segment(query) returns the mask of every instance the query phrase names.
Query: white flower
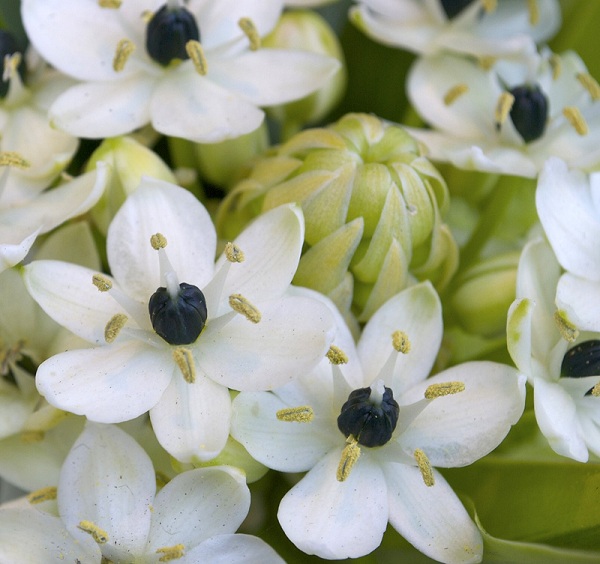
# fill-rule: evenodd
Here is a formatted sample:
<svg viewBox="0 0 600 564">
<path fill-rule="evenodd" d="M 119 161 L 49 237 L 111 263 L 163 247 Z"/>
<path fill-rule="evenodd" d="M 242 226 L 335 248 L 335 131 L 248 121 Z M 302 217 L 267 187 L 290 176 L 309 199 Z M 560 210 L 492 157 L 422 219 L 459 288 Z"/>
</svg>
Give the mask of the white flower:
<svg viewBox="0 0 600 564">
<path fill-rule="evenodd" d="M 312 368 L 323 358 L 331 342 L 333 325 L 329 309 L 314 299 L 284 296 L 297 267 L 304 235 L 304 224 L 300 209 L 293 205 L 283 206 L 255 220 L 214 264 L 216 240 L 215 229 L 205 208 L 187 191 L 160 180 L 145 178 L 139 188 L 126 200 L 108 229 L 107 252 L 112 278 L 78 266 L 56 261 L 35 261 L 25 267 L 25 278 L 30 293 L 51 317 L 97 347 L 58 354 L 41 365 L 37 373 L 37 387 L 51 404 L 98 422 L 112 423 L 132 419 L 149 410 L 158 440 L 169 453 L 182 462 L 213 459 L 224 447 L 229 431 L 231 401 L 228 388 L 239 390 L 264 390 L 278 387 Z M 176 323 L 169 316 L 184 315 L 182 323 Z M 182 290 L 178 283 L 193 285 L 191 290 Z"/>
<path fill-rule="evenodd" d="M 180 564 L 242 562 L 282 563 L 281 558 L 259 538 L 234 533 L 246 516 L 250 505 L 250 493 L 243 476 L 238 470 L 226 466 L 192 470 L 177 476 L 156 493 L 156 479 L 151 460 L 141 447 L 128 435 L 117 427 L 89 423 L 70 450 L 61 472 L 56 494 L 51 488 L 31 494 L 30 499 L 42 504 L 57 494 L 59 517 L 34 508 L 0 510 L 0 561 L 5 562 L 56 562 L 60 561 L 94 563 L 107 561 L 123 563 L 147 563 L 177 559 Z"/>
<path fill-rule="evenodd" d="M 260 38 L 272 29 L 281 13 L 282 2 L 278 0 L 191 0 L 187 4 L 180 0 L 129 0 L 125 2 L 86 0 L 27 0 L 22 3 L 22 18 L 31 41 L 56 68 L 83 82 L 60 96 L 50 109 L 50 116 L 58 127 L 82 137 L 109 137 L 130 132 L 149 123 L 160 133 L 206 143 L 212 143 L 253 131 L 261 124 L 264 114 L 256 106 L 270 106 L 301 98 L 321 87 L 336 71 L 339 65 L 335 59 L 299 51 L 259 49 Z M 147 42 L 162 53 L 171 48 L 179 52 L 176 57 L 159 63 L 148 54 L 145 32 L 154 19 L 148 22 L 148 14 L 155 14 L 161 6 L 171 13 L 184 14 L 187 33 L 177 42 L 178 35 L 170 27 L 163 30 L 168 40 L 165 44 L 152 32 Z M 200 34 L 190 32 L 190 20 L 194 20 Z"/>
<path fill-rule="evenodd" d="M 529 382 L 534 388 L 534 407 L 538 425 L 554 451 L 561 455 L 583 462 L 588 461 L 588 449 L 600 456 L 600 420 L 599 399 L 593 389 L 600 381 L 600 367 L 598 363 L 600 343 L 598 334 L 578 334 L 555 304 L 555 293 L 560 274 L 560 267 L 550 247 L 545 241 L 538 239 L 527 244 L 523 251 L 519 266 L 517 282 L 517 299 L 509 310 L 507 326 L 508 349 L 518 369 L 527 375 Z"/>
<path fill-rule="evenodd" d="M 321 364 L 313 373 L 273 392 L 243 392 L 235 398 L 231 433 L 258 460 L 277 471 L 309 473 L 284 496 L 277 516 L 287 536 L 304 552 L 330 559 L 363 556 L 378 547 L 388 522 L 420 551 L 442 562 L 479 562 L 483 553 L 480 534 L 447 482 L 432 466 L 451 467 L 467 465 L 490 452 L 503 440 L 511 425 L 519 419 L 524 407 L 524 378 L 512 368 L 491 362 L 474 362 L 454 367 L 427 379 L 441 342 L 442 324 L 440 299 L 428 282 L 404 290 L 381 307 L 366 326 L 355 351 L 351 337 L 338 314 L 337 346 L 345 351 L 348 361 L 343 367 Z M 332 348 L 331 358 L 335 361 L 336 350 Z"/>
<path fill-rule="evenodd" d="M 473 60 L 445 54 L 419 59 L 411 70 L 408 82 L 408 94 L 416 109 L 433 130 L 409 128 L 410 133 L 426 145 L 431 159 L 452 162 L 456 167 L 535 178 L 549 156 L 558 155 L 574 167 L 591 169 L 600 163 L 600 87 L 588 73 L 584 64 L 575 53 L 568 52 L 559 57 L 545 50 L 541 56 L 533 55 L 525 61 L 499 61 L 488 71 Z"/>
<path fill-rule="evenodd" d="M 350 12 L 351 19 L 358 27 L 373 39 L 388 45 L 407 49 L 414 52 L 430 54 L 440 51 L 451 51 L 480 56 L 497 56 L 530 51 L 533 41 L 538 42 L 548 39 L 557 31 L 561 23 L 560 6 L 556 0 L 542 0 L 532 3 L 525 0 L 503 0 L 497 3 L 484 0 L 477 0 L 469 3 L 437 0 L 362 0 Z M 460 11 L 455 13 L 457 7 Z"/>
</svg>

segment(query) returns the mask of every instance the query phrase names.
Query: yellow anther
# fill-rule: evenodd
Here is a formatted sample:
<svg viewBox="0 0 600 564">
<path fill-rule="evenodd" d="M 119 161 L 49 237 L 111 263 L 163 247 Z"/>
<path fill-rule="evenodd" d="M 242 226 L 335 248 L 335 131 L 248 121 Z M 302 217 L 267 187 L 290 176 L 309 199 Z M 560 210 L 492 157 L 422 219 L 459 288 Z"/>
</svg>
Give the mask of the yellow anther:
<svg viewBox="0 0 600 564">
<path fill-rule="evenodd" d="M 194 40 L 189 40 L 186 44 L 185 48 L 188 55 L 193 63 L 197 73 L 203 76 L 207 74 L 208 70 L 207 61 L 203 50 L 201 45 L 198 41 Z"/>
<path fill-rule="evenodd" d="M 464 94 L 468 92 L 469 89 L 467 84 L 461 83 L 450 88 L 446 93 L 443 98 L 444 104 L 449 107 L 452 104 L 460 97 Z"/>
<path fill-rule="evenodd" d="M 537 0 L 527 0 L 528 9 L 529 15 L 529 22 L 533 27 L 539 23 L 540 15 L 539 8 Z"/>
<path fill-rule="evenodd" d="M 45 437 L 44 431 L 36 430 L 25 431 L 21 432 L 20 436 L 20 440 L 24 443 L 30 444 L 37 443 L 41 442 Z"/>
<path fill-rule="evenodd" d="M 309 406 L 300 406 L 298 407 L 286 408 L 278 410 L 276 414 L 277 419 L 281 421 L 290 422 L 306 423 L 311 422 L 314 418 L 314 410 Z"/>
<path fill-rule="evenodd" d="M 552 70 L 552 76 L 553 80 L 557 80 L 559 78 L 562 71 L 562 66 L 560 57 L 556 54 L 552 54 L 548 60 L 550 66 Z"/>
<path fill-rule="evenodd" d="M 4 65 L 2 79 L 5 82 L 9 81 L 17 72 L 22 59 L 21 53 L 17 52 L 10 55 L 5 55 L 4 60 Z"/>
<path fill-rule="evenodd" d="M 482 0 L 481 2 L 484 9 L 487 13 L 490 13 L 496 10 L 497 6 L 497 0 Z"/>
<path fill-rule="evenodd" d="M 577 79 L 588 92 L 594 102 L 600 99 L 600 86 L 596 80 L 588 73 L 577 73 L 576 76 Z"/>
<path fill-rule="evenodd" d="M 119 72 L 123 70 L 128 59 L 135 49 L 135 44 L 131 41 L 127 39 L 122 39 L 118 42 L 113 62 L 113 68 L 115 72 Z"/>
<path fill-rule="evenodd" d="M 184 347 L 178 347 L 173 350 L 172 356 L 187 383 L 191 384 L 195 382 L 196 374 L 195 360 L 191 351 Z"/>
<path fill-rule="evenodd" d="M 120 0 L 98 0 L 98 3 L 100 7 L 105 8 L 117 9 L 121 7 L 122 1 Z"/>
<path fill-rule="evenodd" d="M 111 280 L 101 274 L 94 274 L 92 277 L 92 282 L 97 288 L 100 292 L 106 292 L 110 290 L 113 286 Z"/>
<path fill-rule="evenodd" d="M 348 443 L 343 450 L 336 474 L 337 481 L 344 482 L 348 477 L 351 470 L 358 460 L 360 456 L 360 448 L 355 438 L 351 434 L 347 440 Z"/>
<path fill-rule="evenodd" d="M 433 474 L 433 470 L 430 462 L 423 450 L 419 449 L 415 449 L 414 453 L 414 457 L 416 461 L 424 482 L 427 487 L 432 487 L 435 483 L 435 479 Z"/>
<path fill-rule="evenodd" d="M 257 29 L 255 25 L 251 19 L 243 17 L 238 21 L 238 25 L 249 40 L 251 50 L 254 51 L 258 50 L 261 46 L 261 39 Z"/>
<path fill-rule="evenodd" d="M 166 247 L 167 245 L 167 240 L 165 236 L 160 233 L 155 233 L 157 234 L 152 235 L 150 239 L 150 241 L 151 245 L 154 250 L 158 250 Z"/>
<path fill-rule="evenodd" d="M 392 343 L 395 350 L 404 354 L 410 353 L 411 344 L 407 334 L 403 331 L 397 330 L 392 333 Z"/>
<path fill-rule="evenodd" d="M 326 355 L 329 360 L 331 364 L 338 365 L 345 364 L 348 362 L 348 358 L 344 351 L 335 345 L 331 345 Z"/>
<path fill-rule="evenodd" d="M 459 393 L 465 391 L 465 383 L 458 381 L 452 381 L 448 382 L 440 383 L 433 384 L 427 387 L 423 396 L 427 399 L 433 399 Z"/>
<path fill-rule="evenodd" d="M 156 551 L 157 554 L 161 554 L 163 555 L 159 558 L 159 562 L 165 562 L 178 559 L 184 556 L 184 544 L 178 544 L 170 547 L 166 547 L 158 548 Z"/>
<path fill-rule="evenodd" d="M 240 294 L 234 294 L 229 297 L 229 304 L 232 309 L 238 313 L 244 316 L 253 323 L 259 323 L 261 319 L 261 314 L 259 310 Z"/>
<path fill-rule="evenodd" d="M 31 164 L 17 152 L 9 151 L 0 152 L 0 166 L 13 166 L 22 169 L 28 168 Z"/>
<path fill-rule="evenodd" d="M 563 114 L 568 121 L 575 130 L 579 135 L 584 136 L 588 133 L 588 126 L 586 122 L 578 108 L 574 106 L 570 106 L 563 108 Z"/>
<path fill-rule="evenodd" d="M 92 522 L 87 520 L 83 520 L 78 524 L 78 528 L 91 535 L 93 540 L 99 544 L 103 544 L 107 542 L 109 538 L 107 533 Z"/>
<path fill-rule="evenodd" d="M 228 242 L 225 247 L 225 251 L 224 251 L 226 258 L 229 262 L 236 263 L 240 263 L 245 260 L 245 256 L 242 250 L 233 243 Z"/>
<path fill-rule="evenodd" d="M 38 504 L 46 501 L 53 500 L 57 498 L 57 488 L 53 486 L 42 488 L 32 492 L 27 496 L 27 499 L 30 504 Z"/>
<path fill-rule="evenodd" d="M 579 331 L 572 322 L 567 319 L 566 312 L 560 310 L 556 310 L 553 317 L 561 336 L 565 341 L 569 342 L 573 342 L 577 339 L 579 335 Z"/>
<path fill-rule="evenodd" d="M 514 103 L 515 99 L 511 93 L 504 91 L 499 97 L 495 109 L 494 117 L 497 128 L 499 128 L 506 120 Z"/>
<path fill-rule="evenodd" d="M 485 55 L 480 57 L 479 57 L 478 61 L 479 65 L 483 70 L 487 71 L 491 69 L 495 64 L 497 60 L 497 58 L 491 55 Z"/>
<path fill-rule="evenodd" d="M 113 316 L 105 326 L 104 335 L 105 341 L 108 343 L 112 343 L 116 338 L 127 322 L 128 318 L 125 314 L 119 313 Z"/>
<path fill-rule="evenodd" d="M 154 12 L 151 10 L 143 10 L 141 14 L 141 17 L 144 24 L 148 24 L 154 16 Z"/>
</svg>

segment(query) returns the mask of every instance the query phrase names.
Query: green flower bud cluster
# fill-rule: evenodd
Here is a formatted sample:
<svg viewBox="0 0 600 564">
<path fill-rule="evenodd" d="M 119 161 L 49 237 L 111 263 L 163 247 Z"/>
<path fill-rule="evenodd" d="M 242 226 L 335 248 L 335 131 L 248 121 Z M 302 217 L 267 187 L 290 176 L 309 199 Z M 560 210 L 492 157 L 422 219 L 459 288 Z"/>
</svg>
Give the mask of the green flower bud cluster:
<svg viewBox="0 0 600 564">
<path fill-rule="evenodd" d="M 217 215 L 217 226 L 221 236 L 231 239 L 255 216 L 284 203 L 297 202 L 302 206 L 306 222 L 305 248 L 293 283 L 317 290 L 329 296 L 344 313 L 352 312 L 359 321 L 366 321 L 388 299 L 417 280 L 429 279 L 439 288 L 444 287 L 457 268 L 458 249 L 450 231 L 441 219 L 449 204 L 448 188 L 438 171 L 421 153 L 417 142 L 401 127 L 389 124 L 374 116 L 363 114 L 349 114 L 327 128 L 310 129 L 299 133 L 258 160 L 246 178 L 237 184 L 224 200 Z"/>
</svg>

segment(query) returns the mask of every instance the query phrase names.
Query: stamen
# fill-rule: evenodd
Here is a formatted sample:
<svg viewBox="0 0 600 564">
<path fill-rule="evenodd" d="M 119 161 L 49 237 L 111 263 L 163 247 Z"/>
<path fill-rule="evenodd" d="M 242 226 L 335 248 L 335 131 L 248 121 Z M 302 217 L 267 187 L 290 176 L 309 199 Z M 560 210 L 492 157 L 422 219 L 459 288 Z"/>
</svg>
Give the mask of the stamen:
<svg viewBox="0 0 600 564">
<path fill-rule="evenodd" d="M 594 397 L 600 397 L 600 382 L 599 382 L 586 393 L 585 396 L 590 395 Z"/>
<path fill-rule="evenodd" d="M 566 316 L 566 312 L 560 310 L 556 310 L 553 317 L 562 338 L 568 342 L 573 342 L 578 338 L 579 334 L 579 330 L 568 320 Z"/>
<path fill-rule="evenodd" d="M 464 94 L 469 91 L 468 85 L 464 83 L 460 83 L 450 88 L 443 97 L 444 105 L 449 106 L 455 102 L 458 98 Z"/>
<path fill-rule="evenodd" d="M 2 78 L 3 82 L 8 82 L 12 78 L 18 73 L 18 68 L 22 61 L 22 57 L 20 53 L 16 52 L 11 55 L 6 55 L 4 58 L 4 66 Z"/>
<path fill-rule="evenodd" d="M 111 280 L 101 274 L 94 274 L 92 278 L 92 282 L 97 288 L 101 292 L 106 292 L 112 289 L 113 285 Z"/>
<path fill-rule="evenodd" d="M 112 343 L 116 338 L 127 322 L 128 318 L 125 314 L 119 313 L 113 316 L 105 326 L 104 336 L 107 343 Z"/>
<path fill-rule="evenodd" d="M 30 504 L 38 504 L 46 501 L 53 500 L 57 498 L 57 488 L 53 486 L 42 488 L 32 492 L 27 496 L 27 499 Z"/>
<path fill-rule="evenodd" d="M 490 70 L 495 64 L 497 60 L 497 58 L 491 55 L 484 55 L 479 57 L 478 61 L 481 68 L 486 71 Z"/>
<path fill-rule="evenodd" d="M 337 481 L 342 482 L 348 478 L 351 470 L 359 458 L 360 454 L 360 448 L 356 440 L 351 434 L 347 440 L 348 443 L 344 449 L 337 469 L 336 476 Z"/>
<path fill-rule="evenodd" d="M 154 250 L 164 249 L 167 245 L 167 240 L 165 236 L 160 233 L 156 233 L 151 236 L 150 241 L 151 245 Z"/>
<path fill-rule="evenodd" d="M 309 406 L 300 406 L 298 407 L 286 408 L 278 410 L 276 414 L 277 419 L 281 421 L 290 422 L 308 423 L 314 419 L 314 410 Z"/>
<path fill-rule="evenodd" d="M 143 10 L 141 14 L 142 23 L 147 24 L 151 21 L 154 16 L 154 12 L 151 10 Z"/>
<path fill-rule="evenodd" d="M 259 323 L 261 319 L 261 314 L 259 310 L 240 294 L 234 294 L 229 297 L 229 304 L 232 309 L 238 313 L 244 316 L 253 323 Z"/>
<path fill-rule="evenodd" d="M 115 72 L 121 72 L 124 68 L 127 61 L 135 49 L 135 44 L 131 41 L 127 39 L 121 39 L 117 45 L 117 47 L 113 61 L 113 68 Z"/>
<path fill-rule="evenodd" d="M 178 544 L 170 547 L 166 547 L 158 548 L 156 551 L 157 554 L 164 554 L 159 558 L 159 562 L 165 562 L 178 559 L 184 556 L 184 544 Z"/>
<path fill-rule="evenodd" d="M 410 341 L 406 333 L 402 331 L 398 330 L 393 332 L 392 337 L 392 343 L 395 350 L 404 354 L 410 353 L 411 346 Z"/>
<path fill-rule="evenodd" d="M 117 9 L 121 7 L 122 1 L 120 0 L 98 0 L 98 3 L 100 7 L 105 8 Z"/>
<path fill-rule="evenodd" d="M 582 115 L 577 107 L 573 106 L 568 106 L 563 109 L 563 114 L 568 121 L 578 134 L 582 136 L 586 135 L 588 132 L 588 127 L 586 122 Z"/>
<path fill-rule="evenodd" d="M 494 116 L 496 127 L 499 130 L 501 126 L 506 120 L 515 101 L 515 97 L 510 93 L 505 91 L 499 96 L 496 106 Z"/>
<path fill-rule="evenodd" d="M 184 347 L 179 347 L 174 349 L 172 355 L 173 359 L 177 365 L 187 383 L 191 384 L 195 382 L 196 370 L 194 358 L 192 352 L 188 349 Z"/>
<path fill-rule="evenodd" d="M 91 535 L 93 540 L 99 544 L 105 544 L 109 539 L 108 534 L 92 522 L 87 520 L 83 520 L 78 524 L 78 528 Z"/>
<path fill-rule="evenodd" d="M 496 10 L 497 6 L 497 0 L 482 0 L 482 5 L 484 9 L 487 13 L 490 13 Z"/>
<path fill-rule="evenodd" d="M 537 0 L 527 0 L 528 9 L 529 15 L 529 23 L 533 26 L 537 25 L 539 21 L 540 15 L 539 8 Z"/>
<path fill-rule="evenodd" d="M 225 247 L 224 253 L 228 261 L 232 263 L 240 263 L 245 260 L 245 256 L 242 250 L 233 243 L 228 242 Z"/>
<path fill-rule="evenodd" d="M 261 45 L 261 39 L 257 29 L 255 25 L 251 19 L 243 17 L 238 21 L 238 25 L 247 37 L 250 43 L 250 50 L 255 51 L 259 49 Z"/>
<path fill-rule="evenodd" d="M 414 453 L 414 457 L 416 461 L 424 482 L 427 487 L 432 487 L 435 483 L 435 479 L 433 474 L 433 470 L 430 462 L 423 450 L 419 449 L 415 449 Z"/>
<path fill-rule="evenodd" d="M 0 166 L 14 166 L 21 169 L 29 168 L 30 163 L 17 152 L 9 151 L 0 152 Z"/>
<path fill-rule="evenodd" d="M 465 383 L 458 381 L 450 381 L 452 382 L 439 383 L 433 384 L 427 387 L 423 396 L 427 399 L 433 399 L 449 395 L 453 395 L 465 391 Z"/>
<path fill-rule="evenodd" d="M 348 358 L 344 351 L 335 345 L 331 345 L 326 355 L 329 360 L 331 364 L 338 365 L 345 364 L 348 362 Z"/>
<path fill-rule="evenodd" d="M 560 76 L 562 69 L 561 60 L 559 56 L 553 53 L 548 60 L 550 66 L 552 70 L 552 76 L 553 80 L 557 80 Z"/>
<path fill-rule="evenodd" d="M 208 70 L 207 65 L 207 61 L 205 56 L 201 45 L 199 41 L 193 40 L 189 40 L 186 44 L 185 48 L 188 55 L 193 63 L 197 73 L 203 76 L 207 74 Z"/>
<path fill-rule="evenodd" d="M 577 79 L 581 84 L 589 93 L 593 101 L 596 101 L 600 99 L 600 86 L 596 80 L 588 73 L 577 73 L 576 76 Z"/>
</svg>

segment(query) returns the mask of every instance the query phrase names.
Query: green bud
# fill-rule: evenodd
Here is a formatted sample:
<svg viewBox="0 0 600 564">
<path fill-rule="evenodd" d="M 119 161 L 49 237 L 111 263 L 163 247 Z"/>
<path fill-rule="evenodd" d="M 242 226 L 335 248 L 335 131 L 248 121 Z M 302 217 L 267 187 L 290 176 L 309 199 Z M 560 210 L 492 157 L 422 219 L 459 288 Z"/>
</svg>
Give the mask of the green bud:
<svg viewBox="0 0 600 564">
<path fill-rule="evenodd" d="M 509 307 L 515 298 L 517 270 L 520 252 L 516 251 L 498 255 L 491 258 L 485 259 L 468 269 L 456 280 L 457 288 L 450 299 L 451 306 L 454 318 L 467 332 L 490 338 L 504 334 L 506 326 L 506 317 Z"/>
<path fill-rule="evenodd" d="M 267 114 L 282 124 L 282 136 L 285 140 L 298 131 L 305 125 L 320 121 L 340 102 L 345 90 L 347 78 L 343 52 L 336 34 L 324 18 L 315 12 L 306 10 L 293 10 L 284 13 L 271 33 L 262 40 L 262 47 L 271 48 L 302 50 L 330 56 L 339 60 L 342 64 L 335 76 L 330 79 L 327 84 L 314 93 L 300 100 L 281 105 L 268 108 Z"/>
<path fill-rule="evenodd" d="M 112 219 L 128 195 L 132 193 L 140 183 L 142 176 L 149 176 L 170 182 L 177 183 L 174 174 L 164 162 L 151 150 L 129 136 L 105 139 L 92 155 L 85 170 L 93 170 L 99 160 L 109 163 L 112 168 L 111 182 L 101 198 L 91 211 L 91 215 L 99 230 L 105 235 Z"/>
<path fill-rule="evenodd" d="M 250 219 L 263 212 L 288 202 L 298 202 L 302 206 L 306 224 L 304 252 L 294 280 L 295 284 L 312 288 L 329 296 L 343 312 L 352 311 L 360 321 L 366 321 L 385 301 L 416 280 L 430 279 L 440 289 L 449 281 L 457 267 L 458 251 L 452 235 L 441 219 L 449 204 L 447 187 L 439 173 L 421 153 L 415 140 L 403 129 L 367 114 L 350 114 L 328 127 L 303 131 L 259 160 L 245 179 L 238 183 L 223 202 L 217 215 L 217 229 L 224 238 L 232 239 Z"/>
</svg>

